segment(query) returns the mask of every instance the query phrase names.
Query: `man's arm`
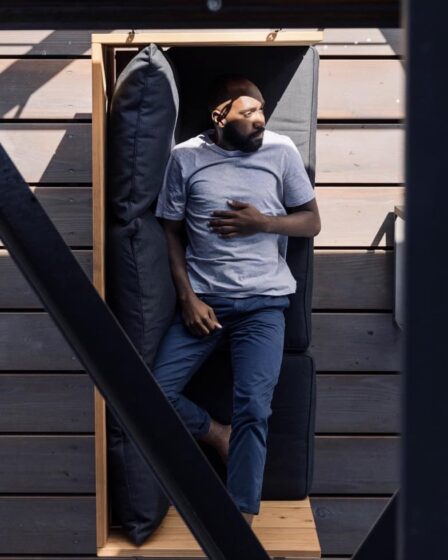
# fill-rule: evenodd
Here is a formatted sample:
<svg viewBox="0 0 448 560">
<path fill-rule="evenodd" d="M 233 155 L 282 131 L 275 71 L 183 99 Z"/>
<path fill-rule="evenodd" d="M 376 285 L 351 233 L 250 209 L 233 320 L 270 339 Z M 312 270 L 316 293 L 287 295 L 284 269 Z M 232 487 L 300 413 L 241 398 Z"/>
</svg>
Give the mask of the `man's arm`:
<svg viewBox="0 0 448 560">
<path fill-rule="evenodd" d="M 216 328 L 223 328 L 218 321 L 213 309 L 202 301 L 195 293 L 190 283 L 186 267 L 185 250 L 185 243 L 184 220 L 174 220 L 162 218 L 162 221 L 167 240 L 170 265 L 172 276 L 177 292 L 177 297 L 181 305 L 183 313 L 183 319 L 186 325 L 193 334 L 201 336 L 208 334 Z"/>
<path fill-rule="evenodd" d="M 233 200 L 227 203 L 236 210 L 230 211 L 223 211 L 217 210 L 212 212 L 212 217 L 208 224 L 211 230 L 225 238 L 234 237 L 240 235 L 250 235 L 258 232 L 283 234 L 288 236 L 307 237 L 314 237 L 320 232 L 321 226 L 319 213 L 316 200 L 315 198 L 299 206 L 285 208 L 289 215 L 277 216 L 263 214 L 251 204 Z M 217 216 L 221 219 L 214 219 L 213 216 Z"/>
<path fill-rule="evenodd" d="M 266 215 L 264 231 L 267 233 L 275 233 L 289 236 L 306 237 L 313 237 L 319 234 L 321 230 L 321 224 L 319 212 L 316 199 L 314 198 L 303 205 L 286 208 L 288 214 L 285 216 L 274 216 Z"/>
</svg>

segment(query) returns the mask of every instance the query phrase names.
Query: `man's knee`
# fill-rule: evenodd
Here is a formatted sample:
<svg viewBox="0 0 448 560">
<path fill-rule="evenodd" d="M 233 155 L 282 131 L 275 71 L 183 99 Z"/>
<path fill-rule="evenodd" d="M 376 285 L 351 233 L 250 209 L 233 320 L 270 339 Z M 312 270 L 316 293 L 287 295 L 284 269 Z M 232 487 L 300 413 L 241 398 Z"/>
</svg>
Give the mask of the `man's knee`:
<svg viewBox="0 0 448 560">
<path fill-rule="evenodd" d="M 235 399 L 234 405 L 233 418 L 232 422 L 235 426 L 247 424 L 258 425 L 266 428 L 268 420 L 272 413 L 272 409 L 270 405 L 270 398 L 253 395 Z"/>
</svg>

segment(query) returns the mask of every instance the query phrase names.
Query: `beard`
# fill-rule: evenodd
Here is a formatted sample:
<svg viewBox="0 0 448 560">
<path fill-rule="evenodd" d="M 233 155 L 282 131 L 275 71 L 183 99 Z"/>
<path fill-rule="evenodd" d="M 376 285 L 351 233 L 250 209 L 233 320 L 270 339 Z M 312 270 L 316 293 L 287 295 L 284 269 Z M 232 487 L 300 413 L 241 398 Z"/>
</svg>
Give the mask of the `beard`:
<svg viewBox="0 0 448 560">
<path fill-rule="evenodd" d="M 248 152 L 252 152 L 258 150 L 261 146 L 263 141 L 263 137 L 261 134 L 257 137 L 252 136 L 246 137 L 240 133 L 232 122 L 228 122 L 222 130 L 223 137 L 228 143 L 233 145 L 237 149 L 241 151 Z M 264 131 L 264 128 L 263 128 L 256 132 Z"/>
</svg>

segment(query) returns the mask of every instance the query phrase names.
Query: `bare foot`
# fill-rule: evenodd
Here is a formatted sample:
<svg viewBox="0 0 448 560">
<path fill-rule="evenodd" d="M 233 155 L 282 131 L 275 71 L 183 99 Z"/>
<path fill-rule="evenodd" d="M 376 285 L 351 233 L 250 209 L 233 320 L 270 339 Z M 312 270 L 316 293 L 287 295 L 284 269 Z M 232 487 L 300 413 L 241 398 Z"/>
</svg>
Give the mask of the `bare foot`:
<svg viewBox="0 0 448 560">
<path fill-rule="evenodd" d="M 250 526 L 252 526 L 253 520 L 253 514 L 242 512 L 241 512 L 243 516 L 246 520 Z"/>
<path fill-rule="evenodd" d="M 220 456 L 223 461 L 227 464 L 229 449 L 229 443 L 231 431 L 231 425 L 224 425 L 212 419 L 210 426 L 209 432 L 203 436 L 197 438 L 211 445 L 216 449 Z"/>
</svg>

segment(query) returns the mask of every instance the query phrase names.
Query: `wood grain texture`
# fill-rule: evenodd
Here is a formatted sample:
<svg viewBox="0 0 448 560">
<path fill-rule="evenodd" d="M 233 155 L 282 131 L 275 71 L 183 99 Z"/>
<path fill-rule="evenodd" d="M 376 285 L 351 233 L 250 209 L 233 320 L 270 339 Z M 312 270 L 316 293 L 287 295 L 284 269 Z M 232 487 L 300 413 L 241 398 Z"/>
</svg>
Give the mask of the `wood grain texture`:
<svg viewBox="0 0 448 560">
<path fill-rule="evenodd" d="M 312 319 L 313 335 L 310 350 L 316 360 L 316 369 L 325 372 L 338 371 L 400 371 L 400 355 L 401 331 L 393 322 L 392 313 L 314 313 Z M 46 313 L 11 313 L 0 313 L 0 370 L 12 371 L 65 370 L 78 370 L 82 369 L 78 361 Z"/>
<path fill-rule="evenodd" d="M 0 123 L 0 140 L 8 154 L 24 178 L 29 183 L 91 183 L 91 124 L 78 124 L 21 123 Z"/>
<path fill-rule="evenodd" d="M 91 81 L 90 60 L 53 59 L 49 60 L 9 59 L 0 59 L 0 87 L 2 94 L 0 101 L 0 117 L 11 119 L 83 119 L 91 118 Z"/>
<path fill-rule="evenodd" d="M 261 501 L 259 515 L 254 516 L 252 528 L 259 540 L 271 556 L 276 557 L 306 558 L 313 559 L 320 557 L 320 548 L 315 529 L 315 525 L 308 497 L 303 500 Z M 154 534 L 138 548 L 130 544 L 128 540 L 124 538 L 122 533 L 115 530 L 110 533 L 106 546 L 101 548 L 98 553 L 100 557 L 115 556 L 164 557 L 176 556 L 183 558 L 189 558 L 193 555 L 204 559 L 205 555 L 181 518 L 174 507 L 170 507 L 167 514 Z"/>
<path fill-rule="evenodd" d="M 314 238 L 315 249 L 322 247 L 341 247 L 394 248 L 394 206 L 399 203 L 403 203 L 405 198 L 405 188 L 401 186 L 393 187 L 367 186 L 339 186 L 317 187 L 315 191 L 322 224 L 321 232 Z M 92 205 L 90 188 L 50 187 L 35 187 L 34 192 L 67 243 L 73 246 L 92 246 Z"/>
<path fill-rule="evenodd" d="M 400 125 L 390 125 L 340 125 L 336 126 L 328 125 L 319 125 L 316 140 L 316 183 L 351 183 L 355 184 L 370 183 L 399 184 L 404 182 L 404 131 Z"/>
<path fill-rule="evenodd" d="M 340 497 L 311 497 L 311 503 L 321 545 L 323 555 L 351 555 L 365 538 L 370 529 L 389 502 L 389 498 L 363 497 L 344 498 Z"/>
<path fill-rule="evenodd" d="M 0 313 L 0 370 L 11 371 L 30 371 L 47 370 L 51 371 L 70 370 L 81 370 L 82 368 L 77 358 L 49 316 L 45 313 L 6 313 Z"/>
<path fill-rule="evenodd" d="M 0 494 L 51 494 L 66 493 L 71 494 L 95 492 L 94 479 L 94 436 L 60 436 L 0 436 Z"/>
<path fill-rule="evenodd" d="M 401 125 L 319 125 L 317 132 L 316 183 L 358 184 L 373 183 L 396 184 L 403 183 L 403 131 Z M 0 127 L 0 140 L 27 182 L 66 183 L 79 182 L 83 183 L 91 181 L 91 125 L 86 123 L 65 124 L 3 123 Z"/>
<path fill-rule="evenodd" d="M 392 314 L 388 313 L 379 314 L 371 313 L 361 313 L 357 314 L 345 313 L 314 313 L 312 319 L 312 340 L 309 349 L 315 360 L 317 370 L 322 372 L 341 371 L 400 371 L 402 366 L 401 361 L 402 332 L 394 323 Z"/>
<path fill-rule="evenodd" d="M 104 33 L 114 33 L 110 30 L 92 29 L 94 30 L 0 30 L 0 55 L 13 57 L 22 55 L 49 57 L 57 55 L 72 56 L 89 56 L 91 51 L 91 34 L 99 32 Z M 321 56 L 398 56 L 404 54 L 404 30 L 399 28 L 325 28 L 323 41 L 316 46 Z M 118 32 L 124 32 L 129 30 L 114 30 Z M 146 31 L 137 28 L 136 32 Z"/>
<path fill-rule="evenodd" d="M 324 40 L 316 46 L 321 56 L 364 56 L 368 57 L 391 56 L 403 56 L 405 51 L 405 31 L 401 28 L 334 28 L 324 28 Z"/>
<path fill-rule="evenodd" d="M 18 309 L 22 308 L 29 309 L 42 309 L 42 304 L 25 278 L 18 268 L 14 261 L 7 251 L 0 249 L 0 309 Z M 74 250 L 73 253 L 76 259 L 90 279 L 92 275 L 92 254 L 90 250 Z M 84 230 L 86 220 L 82 220 Z"/>
<path fill-rule="evenodd" d="M 396 433 L 400 432 L 400 376 L 392 374 L 357 374 L 347 375 L 342 374 L 317 374 L 316 431 L 322 433 Z"/>
<path fill-rule="evenodd" d="M 322 228 L 320 233 L 314 238 L 314 248 L 325 247 L 385 247 L 394 248 L 394 207 L 397 203 L 403 203 L 405 196 L 405 188 L 401 186 L 391 187 L 352 185 L 354 186 L 340 186 L 316 187 L 315 193 L 321 219 Z"/>
<path fill-rule="evenodd" d="M 402 61 L 377 59 L 367 60 L 324 59 L 320 61 L 319 74 L 318 107 L 318 119 L 403 119 L 405 112 L 404 70 Z"/>
<path fill-rule="evenodd" d="M 91 72 L 91 61 L 87 59 L 42 59 L 38 60 L 20 59 L 0 59 L 0 86 L 2 90 L 2 96 L 0 100 L 0 117 L 11 119 L 90 119 L 92 115 Z M 404 69 L 401 61 L 389 59 L 355 60 L 349 59 L 324 59 L 320 61 L 319 76 L 318 103 L 318 119 L 404 119 Z"/>
<path fill-rule="evenodd" d="M 318 436 L 316 439 L 314 477 L 311 494 L 362 494 L 387 494 L 395 492 L 399 486 L 399 438 L 395 437 L 329 436 Z"/>
<path fill-rule="evenodd" d="M 94 449 L 94 437 L 90 435 L 0 435 L 0 494 L 60 494 L 95 493 Z M 311 494 L 385 494 L 394 492 L 399 484 L 398 477 L 398 457 L 399 441 L 398 437 L 362 436 L 316 436 L 314 478 Z"/>
<path fill-rule="evenodd" d="M 87 374 L 60 374 L 56 372 L 48 374 L 44 373 L 0 374 L 0 432 L 17 433 L 25 432 L 34 433 L 47 433 L 56 432 L 65 433 L 78 432 L 93 433 L 93 384 Z M 400 396 L 399 391 L 400 379 L 398 375 L 390 374 L 350 374 L 317 374 L 317 395 L 316 428 L 317 433 L 398 433 L 400 429 Z"/>
<path fill-rule="evenodd" d="M 95 533 L 95 497 L 9 497 L 1 496 L 0 501 L 0 534 L 1 550 L 3 554 L 32 554 L 36 555 L 57 554 L 63 555 L 78 554 L 96 554 Z"/>
<path fill-rule="evenodd" d="M 316 249 L 314 253 L 314 273 L 312 306 L 314 310 L 345 309 L 352 309 L 393 310 L 394 281 L 394 268 L 393 251 L 371 250 L 323 250 Z"/>
<path fill-rule="evenodd" d="M 60 374 L 56 373 L 48 374 L 27 374 L 0 374 L 0 408 L 2 412 L 0 416 L 0 432 L 16 433 L 75 432 L 93 433 L 94 429 L 93 416 L 93 383 L 87 374 Z"/>
<path fill-rule="evenodd" d="M 393 275 L 394 271 L 393 252 L 378 250 L 321 250 L 317 249 L 314 254 L 315 264 L 312 305 L 314 310 L 343 309 L 352 309 L 393 310 Z M 0 250 L 0 309 L 41 309 L 42 305 L 6 250 Z M 88 250 L 74 250 L 73 254 L 89 277 L 92 278 L 92 253 Z"/>
<path fill-rule="evenodd" d="M 91 188 L 37 187 L 32 190 L 48 215 L 68 245 L 81 247 L 83 246 L 92 247 L 92 193 Z"/>
</svg>

